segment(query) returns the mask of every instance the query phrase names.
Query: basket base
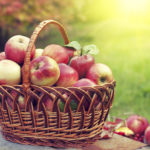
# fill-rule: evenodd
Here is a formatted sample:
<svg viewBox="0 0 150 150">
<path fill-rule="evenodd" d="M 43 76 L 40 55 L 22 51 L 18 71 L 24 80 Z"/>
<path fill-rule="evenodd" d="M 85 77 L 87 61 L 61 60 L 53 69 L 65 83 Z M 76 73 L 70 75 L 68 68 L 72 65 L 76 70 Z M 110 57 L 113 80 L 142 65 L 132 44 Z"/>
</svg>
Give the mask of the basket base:
<svg viewBox="0 0 150 150">
<path fill-rule="evenodd" d="M 94 137 L 88 138 L 84 140 L 78 140 L 70 141 L 66 141 L 58 139 L 53 140 L 47 139 L 48 140 L 42 139 L 37 138 L 39 139 L 37 139 L 33 137 L 23 138 L 25 137 L 20 138 L 22 137 L 9 133 L 11 134 L 6 134 L 3 132 L 2 131 L 3 136 L 6 140 L 11 142 L 16 143 L 27 145 L 38 146 L 45 146 L 57 148 L 77 148 L 86 147 L 101 139 L 99 134 Z"/>
</svg>

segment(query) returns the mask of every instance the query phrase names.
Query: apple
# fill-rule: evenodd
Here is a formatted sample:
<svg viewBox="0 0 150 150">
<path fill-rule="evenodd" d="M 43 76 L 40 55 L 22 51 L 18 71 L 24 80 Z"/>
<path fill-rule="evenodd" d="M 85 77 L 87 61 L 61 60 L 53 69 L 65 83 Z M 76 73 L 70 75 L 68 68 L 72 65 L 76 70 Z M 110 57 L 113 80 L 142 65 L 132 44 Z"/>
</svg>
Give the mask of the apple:
<svg viewBox="0 0 150 150">
<path fill-rule="evenodd" d="M 41 56 L 42 56 L 43 51 L 44 50 L 39 48 L 35 50 L 35 53 L 33 59 L 38 57 Z"/>
<path fill-rule="evenodd" d="M 146 118 L 143 117 L 138 115 L 133 115 L 129 116 L 126 120 L 127 127 L 132 130 L 135 134 L 140 134 L 144 133 L 145 129 L 147 128 L 149 124 Z"/>
<path fill-rule="evenodd" d="M 20 35 L 16 35 L 12 37 L 6 42 L 5 47 L 6 58 L 12 60 L 21 65 L 24 63 L 24 60 L 26 52 L 26 51 L 30 40 L 31 39 L 25 36 Z M 31 55 L 31 59 L 33 58 L 35 51 L 35 47 L 34 45 L 32 51 Z"/>
<path fill-rule="evenodd" d="M 106 83 L 111 83 L 109 82 L 113 81 L 113 75 L 111 70 L 107 65 L 100 63 L 95 63 L 97 64 L 93 64 L 88 71 L 86 75 L 86 79 L 87 78 L 91 80 L 97 84 L 100 85 L 102 85 Z"/>
<path fill-rule="evenodd" d="M 64 47 L 67 52 L 70 59 L 74 56 L 75 52 L 75 50 L 71 48 L 67 47 Z"/>
<path fill-rule="evenodd" d="M 90 86 L 95 86 L 96 84 L 92 81 L 91 80 L 86 78 L 83 78 L 79 80 L 73 85 L 73 87 L 77 87 Z"/>
<path fill-rule="evenodd" d="M 6 59 L 6 57 L 5 52 L 0 52 L 0 61 Z"/>
<path fill-rule="evenodd" d="M 48 97 L 50 96 L 44 96 L 44 100 L 43 101 L 46 108 L 48 110 L 52 112 L 52 110 L 53 102 L 51 98 Z"/>
<path fill-rule="evenodd" d="M 77 71 L 73 68 L 63 63 L 60 63 L 59 66 L 60 72 L 60 76 L 56 84 L 56 86 L 66 87 L 70 87 L 71 86 L 75 83 L 76 83 L 76 82 L 79 78 Z"/>
<path fill-rule="evenodd" d="M 93 87 L 91 86 L 96 86 L 96 84 L 92 81 L 91 80 L 86 78 L 83 78 L 79 80 L 72 86 L 75 87 L 83 87 L 88 86 Z M 94 107 L 97 107 L 99 102 L 99 99 L 97 98 L 94 103 Z M 84 107 L 85 105 L 85 110 L 88 110 L 89 106 L 89 102 L 86 101 Z M 82 95 L 81 94 L 77 94 L 80 99 L 82 98 Z"/>
<path fill-rule="evenodd" d="M 148 126 L 145 131 L 144 136 L 144 140 L 146 144 L 150 145 L 150 126 Z"/>
<path fill-rule="evenodd" d="M 2 84 L 15 85 L 20 83 L 21 77 L 21 68 L 16 62 L 6 59 L 5 60 L 1 60 L 0 63 L 0 85 Z"/>
<path fill-rule="evenodd" d="M 12 97 L 16 99 L 16 98 L 19 100 L 18 101 L 18 103 L 20 108 L 23 109 L 25 108 L 25 104 L 24 97 L 21 95 L 19 95 L 19 96 L 18 95 L 15 91 L 11 91 L 11 93 Z M 8 97 L 7 98 L 7 102 L 11 109 L 12 107 L 13 109 L 13 104 L 12 100 Z M 18 96 L 19 97 L 18 98 L 17 97 Z"/>
<path fill-rule="evenodd" d="M 44 48 L 44 50 L 42 54 L 43 56 L 47 56 L 54 59 L 57 63 L 63 63 L 68 64 L 69 58 L 69 56 L 66 50 L 67 49 L 62 46 L 56 44 L 52 44 L 47 46 Z"/>
<path fill-rule="evenodd" d="M 95 63 L 94 57 L 88 54 L 86 55 L 79 56 L 75 56 L 71 59 L 70 64 L 70 66 L 74 68 L 78 73 L 79 74 L 79 78 L 84 78 L 85 77 L 87 72 L 91 66 Z"/>
<path fill-rule="evenodd" d="M 57 81 L 60 75 L 60 72 L 59 67 L 55 60 L 47 56 L 40 56 L 36 58 L 31 61 L 30 66 L 30 77 L 31 81 L 33 84 L 42 86 L 47 85 L 51 86 L 55 84 Z"/>
</svg>

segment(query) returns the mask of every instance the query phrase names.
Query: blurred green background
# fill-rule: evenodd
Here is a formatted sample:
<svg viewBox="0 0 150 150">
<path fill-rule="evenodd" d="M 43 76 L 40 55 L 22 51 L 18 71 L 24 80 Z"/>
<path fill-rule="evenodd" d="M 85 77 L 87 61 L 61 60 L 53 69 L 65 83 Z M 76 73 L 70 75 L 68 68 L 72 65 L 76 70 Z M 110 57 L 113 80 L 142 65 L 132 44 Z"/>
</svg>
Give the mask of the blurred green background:
<svg viewBox="0 0 150 150">
<path fill-rule="evenodd" d="M 150 0 L 72 0 L 65 0 L 61 1 L 57 0 L 37 0 L 27 1 L 13 0 L 15 1 L 7 0 L 0 0 L 0 50 L 3 51 L 5 43 L 11 35 L 20 34 L 25 35 L 30 37 L 36 25 L 41 21 L 45 19 L 54 19 L 60 21 L 65 27 L 68 33 L 70 40 L 78 40 L 82 45 L 91 44 L 96 44 L 100 51 L 96 57 L 96 62 L 105 63 L 113 70 L 114 77 L 117 82 L 115 98 L 110 115 L 118 117 L 125 118 L 129 115 L 135 113 L 144 116 L 150 121 L 150 80 L 150 16 L 149 18 L 150 10 Z M 42 32 L 36 43 L 36 47 L 43 48 L 48 44 L 53 43 L 63 44 L 63 42 L 59 32 L 51 25 L 46 31 Z"/>
</svg>

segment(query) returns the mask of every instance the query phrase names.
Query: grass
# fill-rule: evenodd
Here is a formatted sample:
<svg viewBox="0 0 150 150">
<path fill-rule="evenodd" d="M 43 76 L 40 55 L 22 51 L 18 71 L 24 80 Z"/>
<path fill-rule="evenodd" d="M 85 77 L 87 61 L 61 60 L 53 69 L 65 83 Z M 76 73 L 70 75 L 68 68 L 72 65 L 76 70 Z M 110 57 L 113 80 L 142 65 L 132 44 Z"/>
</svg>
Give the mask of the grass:
<svg viewBox="0 0 150 150">
<path fill-rule="evenodd" d="M 78 40 L 82 45 L 89 44 L 96 44 L 100 50 L 99 55 L 95 56 L 96 62 L 104 63 L 108 65 L 112 69 L 115 79 L 117 83 L 115 90 L 116 90 L 115 99 L 110 114 L 114 116 L 125 118 L 130 114 L 137 114 L 141 115 L 145 117 L 150 121 L 150 108 L 149 110 L 150 104 L 150 29 L 148 25 L 140 24 L 128 23 L 124 21 L 120 20 L 108 20 L 108 21 L 92 23 L 76 23 L 67 28 L 69 34 L 70 40 Z M 49 43 L 57 43 L 62 44 L 63 42 L 60 37 L 59 33 L 55 30 L 57 32 L 51 32 L 46 36 L 47 40 L 41 40 L 39 46 L 47 45 Z"/>
</svg>

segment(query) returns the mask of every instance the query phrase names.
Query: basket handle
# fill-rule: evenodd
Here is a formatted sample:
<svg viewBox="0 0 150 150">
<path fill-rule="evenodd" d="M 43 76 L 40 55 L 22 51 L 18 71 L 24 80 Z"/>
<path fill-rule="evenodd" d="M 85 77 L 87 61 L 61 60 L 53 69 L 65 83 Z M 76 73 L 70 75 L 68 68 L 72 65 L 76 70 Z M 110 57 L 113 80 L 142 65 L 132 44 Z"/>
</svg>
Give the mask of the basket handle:
<svg viewBox="0 0 150 150">
<path fill-rule="evenodd" d="M 64 28 L 59 22 L 52 20 L 44 20 L 46 21 L 42 21 L 35 29 L 31 36 L 28 47 L 27 48 L 26 54 L 23 67 L 22 69 L 23 77 L 23 89 L 26 93 L 30 85 L 30 67 L 29 69 L 30 65 L 30 60 L 31 52 L 36 41 L 38 36 L 43 29 L 49 24 L 53 24 L 56 25 L 56 26 L 59 30 L 63 38 L 65 44 L 68 44 L 69 42 L 69 40 L 66 32 Z"/>
</svg>

